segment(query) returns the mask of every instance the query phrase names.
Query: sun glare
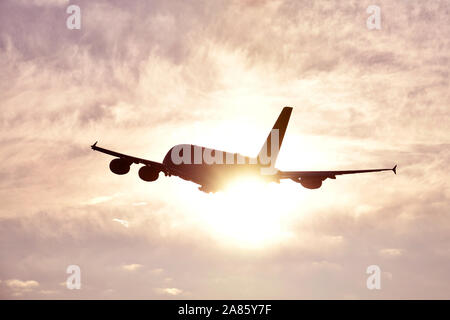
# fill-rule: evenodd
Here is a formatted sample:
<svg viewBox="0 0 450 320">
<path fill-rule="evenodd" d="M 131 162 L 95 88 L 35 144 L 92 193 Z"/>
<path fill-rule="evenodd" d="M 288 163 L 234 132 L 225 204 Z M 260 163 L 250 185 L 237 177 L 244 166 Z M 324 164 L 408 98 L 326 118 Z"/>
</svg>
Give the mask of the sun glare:
<svg viewBox="0 0 450 320">
<path fill-rule="evenodd" d="M 245 248 L 258 248 L 265 247 L 291 239 L 290 225 L 294 218 L 293 211 L 301 197 L 302 193 L 291 185 L 271 183 L 266 183 L 255 178 L 245 178 L 231 181 L 223 191 L 213 194 L 207 194 L 196 191 L 190 198 L 190 214 L 197 215 L 197 222 L 215 238 L 229 245 Z"/>
<path fill-rule="evenodd" d="M 208 194 L 197 190 L 198 186 L 172 177 L 167 193 L 158 191 L 162 198 L 175 193 L 178 200 L 174 202 L 172 196 L 168 196 L 167 201 L 173 207 L 173 211 L 181 214 L 183 218 L 177 225 L 181 225 L 188 229 L 195 228 L 206 231 L 214 238 L 223 243 L 234 247 L 251 248 L 265 248 L 292 239 L 293 223 L 304 215 L 297 208 L 307 211 L 308 199 L 312 193 L 292 181 L 283 181 L 279 184 L 263 182 L 256 177 L 242 177 L 230 182 L 222 191 L 212 194 Z M 235 152 L 248 156 L 255 156 L 262 145 L 273 123 L 273 118 L 268 119 L 265 127 L 259 127 L 246 118 L 235 119 L 231 122 L 215 123 L 209 127 L 198 127 L 192 136 L 188 140 L 195 144 Z M 315 169 L 314 163 L 320 160 L 310 149 L 314 149 L 314 143 L 302 136 L 294 135 L 293 139 L 287 137 L 277 163 L 277 168 L 303 169 L 307 168 Z M 298 141 L 310 148 L 302 148 L 301 155 L 298 149 Z M 205 136 L 204 132 L 212 133 Z M 158 188 L 162 188 L 161 183 Z"/>
</svg>

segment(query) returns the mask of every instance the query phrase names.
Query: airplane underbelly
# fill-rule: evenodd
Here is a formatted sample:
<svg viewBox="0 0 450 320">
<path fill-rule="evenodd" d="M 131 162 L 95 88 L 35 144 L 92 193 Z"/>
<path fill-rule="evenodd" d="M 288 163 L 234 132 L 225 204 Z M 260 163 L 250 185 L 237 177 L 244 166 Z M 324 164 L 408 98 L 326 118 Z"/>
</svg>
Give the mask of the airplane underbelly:
<svg viewBox="0 0 450 320">
<path fill-rule="evenodd" d="M 228 181 L 244 176 L 260 176 L 259 167 L 256 166 L 244 165 L 209 164 L 204 164 L 200 165 L 192 164 L 193 165 L 186 164 L 182 164 L 175 167 L 178 173 L 177 176 L 185 180 L 213 189 L 221 189 Z"/>
</svg>

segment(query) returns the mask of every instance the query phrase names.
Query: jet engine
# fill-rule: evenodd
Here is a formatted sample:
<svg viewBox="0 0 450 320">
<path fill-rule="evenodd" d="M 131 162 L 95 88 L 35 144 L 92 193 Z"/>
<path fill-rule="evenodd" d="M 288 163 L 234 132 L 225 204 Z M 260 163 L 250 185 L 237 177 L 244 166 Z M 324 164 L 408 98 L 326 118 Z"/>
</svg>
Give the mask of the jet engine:
<svg viewBox="0 0 450 320">
<path fill-rule="evenodd" d="M 300 182 L 303 187 L 310 189 L 316 189 L 320 188 L 322 184 L 322 180 L 318 179 L 301 179 Z"/>
<path fill-rule="evenodd" d="M 120 158 L 116 158 L 111 161 L 109 166 L 111 171 L 116 174 L 119 175 L 123 175 L 129 172 L 130 168 L 130 162 L 129 162 L 126 160 Z"/>
<path fill-rule="evenodd" d="M 139 169 L 139 177 L 143 180 L 149 182 L 157 180 L 159 176 L 159 172 L 161 172 L 150 166 L 144 166 Z"/>
</svg>

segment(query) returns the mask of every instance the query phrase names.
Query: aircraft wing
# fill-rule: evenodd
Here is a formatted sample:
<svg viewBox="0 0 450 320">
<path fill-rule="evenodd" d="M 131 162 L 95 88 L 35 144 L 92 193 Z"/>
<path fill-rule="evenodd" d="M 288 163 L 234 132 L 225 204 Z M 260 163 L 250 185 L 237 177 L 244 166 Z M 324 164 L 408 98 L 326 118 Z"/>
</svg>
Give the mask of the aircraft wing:
<svg viewBox="0 0 450 320">
<path fill-rule="evenodd" d="M 338 175 L 352 174 L 363 173 L 375 172 L 386 171 L 393 171 L 396 175 L 397 164 L 391 169 L 377 169 L 355 170 L 333 171 L 279 171 L 278 173 L 281 179 L 291 179 L 297 182 L 299 178 L 305 179 L 310 178 L 308 179 L 314 178 L 324 180 L 328 178 L 332 179 L 336 179 L 337 174 Z"/>
<path fill-rule="evenodd" d="M 135 157 L 120 153 L 110 150 L 102 148 L 97 146 L 97 142 L 95 142 L 91 147 L 93 150 L 101 152 L 115 157 L 127 160 L 131 163 L 148 165 L 157 168 L 165 174 L 166 176 L 171 174 L 170 170 L 164 164 L 157 162 L 140 158 Z"/>
</svg>

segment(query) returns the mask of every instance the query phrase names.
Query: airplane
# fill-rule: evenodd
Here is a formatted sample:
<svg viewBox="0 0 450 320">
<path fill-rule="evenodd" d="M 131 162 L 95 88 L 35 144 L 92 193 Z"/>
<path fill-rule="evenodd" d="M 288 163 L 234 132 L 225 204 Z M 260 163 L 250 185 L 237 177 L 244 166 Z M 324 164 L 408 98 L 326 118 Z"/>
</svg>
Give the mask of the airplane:
<svg viewBox="0 0 450 320">
<path fill-rule="evenodd" d="M 275 164 L 287 127 L 293 107 L 284 107 L 281 112 L 258 155 L 253 158 L 243 156 L 237 153 L 232 153 L 190 144 L 182 144 L 172 147 L 165 156 L 162 162 L 158 162 L 135 157 L 99 147 L 96 141 L 91 147 L 92 149 L 115 157 L 110 163 L 110 170 L 117 175 L 123 175 L 128 173 L 133 163 L 143 165 L 139 170 L 138 174 L 141 179 L 148 182 L 157 181 L 161 172 L 166 176 L 175 176 L 199 185 L 198 190 L 208 193 L 218 192 L 224 188 L 227 181 L 243 176 L 255 176 L 264 181 L 280 183 L 280 180 L 289 179 L 308 189 L 319 189 L 325 179 L 335 179 L 339 175 L 387 171 L 392 171 L 396 174 L 397 165 L 390 169 L 341 170 L 337 171 L 283 171 L 275 168 Z"/>
</svg>

